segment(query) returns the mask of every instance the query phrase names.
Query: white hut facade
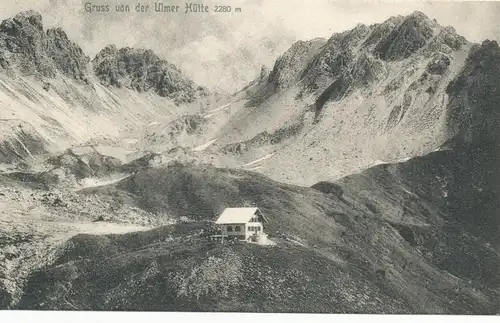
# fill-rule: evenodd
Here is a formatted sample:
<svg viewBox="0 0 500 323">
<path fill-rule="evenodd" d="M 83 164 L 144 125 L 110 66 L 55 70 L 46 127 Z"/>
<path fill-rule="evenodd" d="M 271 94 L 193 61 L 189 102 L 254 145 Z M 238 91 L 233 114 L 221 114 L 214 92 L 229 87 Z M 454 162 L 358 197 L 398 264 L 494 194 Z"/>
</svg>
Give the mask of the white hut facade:
<svg viewBox="0 0 500 323">
<path fill-rule="evenodd" d="M 243 207 L 241 208 L 226 208 L 215 223 L 221 226 L 221 234 L 223 238 L 232 238 L 245 241 L 256 240 L 258 236 L 262 236 L 264 228 L 263 224 L 268 222 L 259 209 L 255 207 Z"/>
</svg>

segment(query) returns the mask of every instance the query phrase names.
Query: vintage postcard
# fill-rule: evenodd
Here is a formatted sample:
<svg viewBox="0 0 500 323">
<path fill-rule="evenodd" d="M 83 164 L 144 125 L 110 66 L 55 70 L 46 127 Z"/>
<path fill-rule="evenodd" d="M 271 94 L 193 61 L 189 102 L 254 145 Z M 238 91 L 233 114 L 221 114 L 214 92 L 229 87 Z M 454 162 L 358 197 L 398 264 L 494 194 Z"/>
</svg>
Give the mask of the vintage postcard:
<svg viewBox="0 0 500 323">
<path fill-rule="evenodd" d="M 175 0 L 1 0 L 0 22 L 0 310 L 298 313 L 500 315 L 500 23 L 500 2 L 296 0 L 206 0 L 195 2 Z"/>
</svg>

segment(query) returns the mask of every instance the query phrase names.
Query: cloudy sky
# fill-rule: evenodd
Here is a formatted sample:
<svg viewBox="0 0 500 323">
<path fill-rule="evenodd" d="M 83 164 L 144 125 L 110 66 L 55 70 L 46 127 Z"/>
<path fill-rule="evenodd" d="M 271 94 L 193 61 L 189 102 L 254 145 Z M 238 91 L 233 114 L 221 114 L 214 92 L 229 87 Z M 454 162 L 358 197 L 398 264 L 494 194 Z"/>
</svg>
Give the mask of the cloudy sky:
<svg viewBox="0 0 500 323">
<path fill-rule="evenodd" d="M 152 6 L 155 1 L 151 0 L 1 0 L 0 18 L 4 19 L 24 10 L 33 9 L 42 13 L 45 27 L 61 26 L 91 57 L 108 44 L 115 44 L 120 47 L 127 46 L 153 49 L 159 56 L 179 66 L 183 72 L 199 83 L 215 89 L 231 91 L 239 89 L 259 74 L 261 64 L 272 68 L 274 60 L 294 42 L 319 37 L 330 37 L 332 33 L 339 32 L 353 27 L 359 23 L 369 24 L 383 21 L 390 16 L 408 14 L 415 10 L 420 10 L 443 25 L 451 25 L 462 35 L 473 42 L 479 42 L 486 38 L 498 40 L 500 36 L 500 2 L 478 2 L 394 0 L 390 1 L 364 0 L 210 0 L 198 1 L 208 5 L 223 4 L 242 8 L 240 13 L 136 13 L 133 8 L 138 3 Z M 84 9 L 87 2 L 96 5 L 109 4 L 113 12 L 115 4 L 129 4 L 133 10 L 129 13 L 103 12 L 86 13 Z M 173 0 L 158 0 L 166 4 L 179 4 L 182 8 L 185 1 Z"/>
</svg>

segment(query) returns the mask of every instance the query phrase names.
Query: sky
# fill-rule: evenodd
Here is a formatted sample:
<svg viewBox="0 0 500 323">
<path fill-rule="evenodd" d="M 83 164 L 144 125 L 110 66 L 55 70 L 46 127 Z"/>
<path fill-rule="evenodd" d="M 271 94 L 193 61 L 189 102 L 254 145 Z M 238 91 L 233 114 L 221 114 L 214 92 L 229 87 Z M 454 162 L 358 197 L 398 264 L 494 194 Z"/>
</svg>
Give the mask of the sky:
<svg viewBox="0 0 500 323">
<path fill-rule="evenodd" d="M 241 89 L 259 74 L 262 65 L 272 68 L 274 61 L 296 41 L 320 37 L 329 38 L 333 33 L 347 30 L 360 23 L 369 24 L 381 22 L 392 16 L 408 14 L 416 10 L 423 12 L 443 25 L 450 25 L 470 41 L 479 42 L 485 39 L 500 40 L 500 2 L 417 1 L 403 0 L 396 1 L 358 0 L 202 0 L 192 2 L 205 4 L 212 8 L 215 4 L 230 5 L 233 9 L 232 13 L 197 13 L 185 14 L 183 9 L 180 13 L 135 12 L 134 7 L 139 3 L 152 7 L 155 1 L 170 5 L 178 4 L 182 10 L 186 1 L 180 0 L 1 0 L 0 19 L 5 19 L 21 11 L 31 9 L 39 11 L 43 17 L 44 28 L 62 27 L 71 39 L 80 45 L 87 54 L 92 57 L 108 44 L 151 49 L 160 57 L 178 66 L 183 72 L 197 83 L 219 91 L 233 91 Z M 93 5 L 110 5 L 112 12 L 85 12 L 85 5 L 88 1 Z M 115 4 L 129 4 L 132 12 L 124 13 L 113 12 Z M 242 12 L 234 12 L 239 7 Z"/>
</svg>

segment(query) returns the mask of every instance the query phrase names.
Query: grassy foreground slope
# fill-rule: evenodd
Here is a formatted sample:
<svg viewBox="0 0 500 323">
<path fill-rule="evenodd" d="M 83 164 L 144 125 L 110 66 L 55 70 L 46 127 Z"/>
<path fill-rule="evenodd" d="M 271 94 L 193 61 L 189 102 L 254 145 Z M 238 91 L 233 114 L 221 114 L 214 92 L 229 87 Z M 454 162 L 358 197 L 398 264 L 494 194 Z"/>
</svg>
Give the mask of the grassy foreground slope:
<svg viewBox="0 0 500 323">
<path fill-rule="evenodd" d="M 158 215 L 185 216 L 196 222 L 178 224 L 143 232 L 107 236 L 77 235 L 58 249 L 53 264 L 32 274 L 18 309 L 141 310 L 291 312 L 333 312 L 494 314 L 499 312 L 498 273 L 494 271 L 500 263 L 499 255 L 466 227 L 444 225 L 447 216 L 433 200 L 423 195 L 418 198 L 403 197 L 407 188 L 389 177 L 385 186 L 364 189 L 364 195 L 355 194 L 355 180 L 341 185 L 324 183 L 314 188 L 305 188 L 278 183 L 258 174 L 244 171 L 179 165 L 161 169 L 145 169 L 116 184 L 86 190 L 83 194 L 106 196 L 154 212 Z M 209 241 L 206 236 L 215 230 L 211 222 L 224 207 L 252 203 L 260 207 L 270 221 L 265 230 L 278 245 L 262 246 L 251 244 L 222 244 Z M 393 220 L 402 198 L 416 203 L 403 222 Z M 454 270 L 455 263 L 472 263 L 473 257 L 482 266 L 464 270 Z M 385 193 L 387 206 L 384 210 L 369 198 Z M 466 241 L 468 250 L 459 253 L 460 241 Z M 450 251 L 429 256 L 429 251 L 441 249 Z M 373 177 L 366 180 L 376 184 L 379 179 Z"/>
</svg>

